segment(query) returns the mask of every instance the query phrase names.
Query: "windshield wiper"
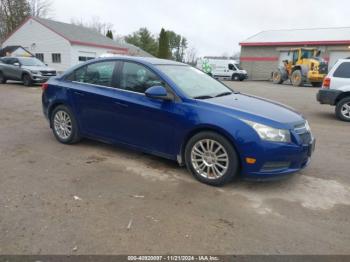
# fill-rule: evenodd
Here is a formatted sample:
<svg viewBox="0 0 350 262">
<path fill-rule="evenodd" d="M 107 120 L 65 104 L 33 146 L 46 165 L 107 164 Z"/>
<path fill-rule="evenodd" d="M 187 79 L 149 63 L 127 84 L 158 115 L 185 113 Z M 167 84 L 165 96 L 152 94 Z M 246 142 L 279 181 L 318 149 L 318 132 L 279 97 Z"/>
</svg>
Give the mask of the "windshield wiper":
<svg viewBox="0 0 350 262">
<path fill-rule="evenodd" d="M 203 95 L 194 97 L 192 98 L 196 99 L 209 99 L 214 97 L 207 95 Z"/>
<path fill-rule="evenodd" d="M 222 93 L 221 93 L 215 96 L 215 97 L 219 97 L 223 96 L 230 95 L 233 93 L 231 92 L 224 92 Z"/>
</svg>

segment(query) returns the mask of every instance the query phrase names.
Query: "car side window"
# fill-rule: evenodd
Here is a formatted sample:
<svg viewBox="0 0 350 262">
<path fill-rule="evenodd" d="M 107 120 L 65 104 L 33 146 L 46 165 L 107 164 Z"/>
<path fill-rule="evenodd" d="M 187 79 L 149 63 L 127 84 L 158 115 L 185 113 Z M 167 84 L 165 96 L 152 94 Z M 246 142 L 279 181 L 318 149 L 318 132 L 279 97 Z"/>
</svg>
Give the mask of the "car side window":
<svg viewBox="0 0 350 262">
<path fill-rule="evenodd" d="M 337 69 L 335 71 L 333 75 L 334 77 L 345 78 L 350 78 L 350 62 L 343 62 L 343 63 L 339 65 Z"/>
<path fill-rule="evenodd" d="M 112 86 L 113 76 L 114 71 L 116 64 L 116 62 L 112 61 L 109 61 L 105 62 L 99 62 L 87 65 L 80 68 L 74 71 L 74 73 L 72 76 L 68 77 L 68 80 L 72 80 L 77 82 L 86 83 L 105 86 L 110 87 Z"/>
<path fill-rule="evenodd" d="M 165 83 L 154 73 L 142 65 L 136 63 L 128 62 L 124 62 L 123 68 L 121 73 L 120 82 L 120 88 L 134 92 L 143 93 L 150 87 L 158 85 L 165 86 Z"/>
<path fill-rule="evenodd" d="M 236 71 L 236 69 L 233 64 L 229 64 L 228 66 L 230 71 L 231 70 Z"/>
</svg>

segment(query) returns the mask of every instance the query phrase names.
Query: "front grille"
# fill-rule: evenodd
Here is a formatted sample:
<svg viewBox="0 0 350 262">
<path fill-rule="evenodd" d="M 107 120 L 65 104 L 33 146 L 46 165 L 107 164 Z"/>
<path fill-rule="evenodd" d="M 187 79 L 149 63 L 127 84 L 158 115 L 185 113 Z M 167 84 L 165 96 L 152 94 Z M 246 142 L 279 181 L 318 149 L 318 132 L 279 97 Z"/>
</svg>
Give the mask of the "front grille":
<svg viewBox="0 0 350 262">
<path fill-rule="evenodd" d="M 312 135 L 309 126 L 307 122 L 302 123 L 304 124 L 296 125 L 294 129 L 295 133 L 299 136 L 300 139 L 302 144 L 310 144 L 312 140 Z"/>
<path fill-rule="evenodd" d="M 56 71 L 40 71 L 43 76 L 56 76 Z"/>
</svg>

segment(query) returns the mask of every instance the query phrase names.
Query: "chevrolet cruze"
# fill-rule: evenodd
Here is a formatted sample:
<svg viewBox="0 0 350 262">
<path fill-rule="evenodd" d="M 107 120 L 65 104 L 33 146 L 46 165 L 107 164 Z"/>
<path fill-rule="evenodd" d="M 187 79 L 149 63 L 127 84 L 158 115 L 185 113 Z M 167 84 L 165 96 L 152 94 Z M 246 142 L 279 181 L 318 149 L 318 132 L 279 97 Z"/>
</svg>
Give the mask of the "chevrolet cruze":
<svg viewBox="0 0 350 262">
<path fill-rule="evenodd" d="M 51 79 L 42 86 L 43 92 L 42 100 L 44 113 L 57 140 L 65 144 L 74 144 L 82 138 L 88 138 L 129 147 L 176 161 L 181 165 L 186 165 L 188 169 L 199 181 L 215 186 L 222 185 L 240 176 L 252 180 L 268 180 L 277 179 L 296 172 L 307 166 L 315 146 L 315 140 L 312 135 L 307 121 L 300 114 L 289 108 L 275 102 L 233 91 L 220 82 L 193 67 L 177 62 L 152 58 L 115 57 L 95 59 L 72 68 L 62 75 Z"/>
</svg>

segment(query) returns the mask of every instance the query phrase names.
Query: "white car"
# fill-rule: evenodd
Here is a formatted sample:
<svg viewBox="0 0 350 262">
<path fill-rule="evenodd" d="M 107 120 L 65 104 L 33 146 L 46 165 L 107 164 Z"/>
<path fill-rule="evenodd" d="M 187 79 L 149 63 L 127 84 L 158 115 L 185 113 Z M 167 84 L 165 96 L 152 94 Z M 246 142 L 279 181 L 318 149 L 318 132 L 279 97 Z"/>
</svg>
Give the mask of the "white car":
<svg viewBox="0 0 350 262">
<path fill-rule="evenodd" d="M 220 59 L 219 59 L 202 58 L 197 61 L 197 68 L 212 76 L 216 78 L 221 77 L 225 78 L 229 78 L 235 81 L 242 81 L 248 77 L 247 72 L 241 68 L 238 62 L 234 60 Z"/>
<path fill-rule="evenodd" d="M 341 120 L 350 122 L 350 59 L 340 59 L 333 67 L 324 80 L 322 88 L 319 91 L 317 95 L 317 100 L 322 104 L 328 104 L 336 107 L 335 112 L 337 117 Z"/>
</svg>

